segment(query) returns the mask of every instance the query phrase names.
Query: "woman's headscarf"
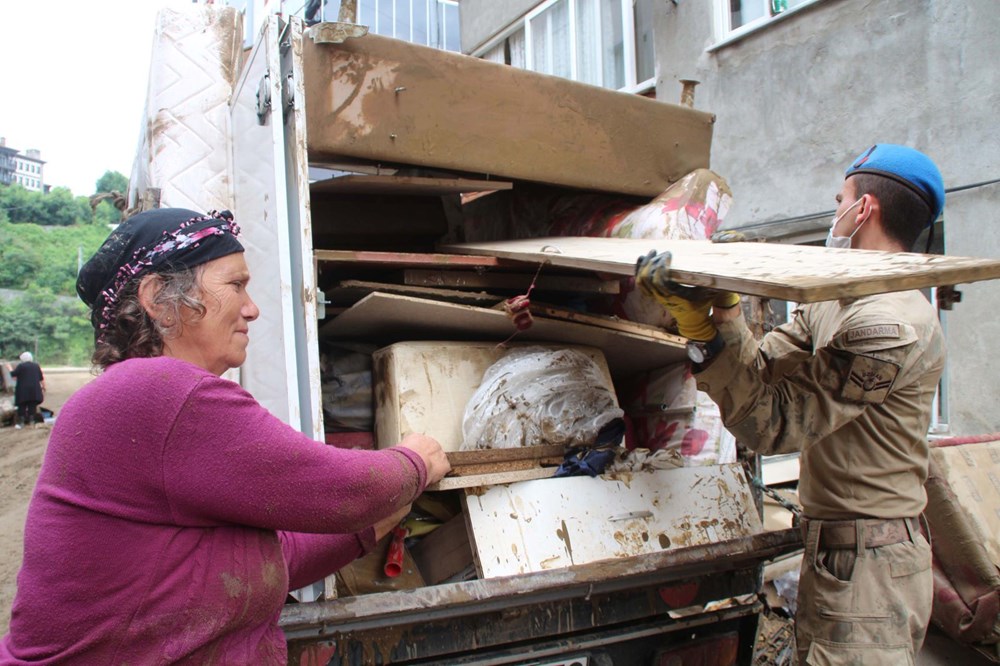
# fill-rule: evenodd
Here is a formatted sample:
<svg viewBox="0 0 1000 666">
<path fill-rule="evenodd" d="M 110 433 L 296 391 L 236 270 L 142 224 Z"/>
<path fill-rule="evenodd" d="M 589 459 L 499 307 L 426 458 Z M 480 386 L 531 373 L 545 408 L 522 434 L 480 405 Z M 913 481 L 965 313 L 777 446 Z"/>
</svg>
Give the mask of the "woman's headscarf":
<svg viewBox="0 0 1000 666">
<path fill-rule="evenodd" d="M 237 239 L 240 231 L 230 211 L 212 212 L 207 215 L 181 208 L 165 208 L 143 212 L 129 218 L 117 227 L 94 255 L 80 270 L 76 286 L 78 295 L 91 309 L 91 320 L 97 333 L 108 326 L 123 286 L 147 274 L 194 267 L 230 254 L 245 251 Z"/>
<path fill-rule="evenodd" d="M 22 362 L 30 362 L 33 360 L 33 356 L 30 352 L 26 351 L 19 355 L 19 360 Z"/>
</svg>

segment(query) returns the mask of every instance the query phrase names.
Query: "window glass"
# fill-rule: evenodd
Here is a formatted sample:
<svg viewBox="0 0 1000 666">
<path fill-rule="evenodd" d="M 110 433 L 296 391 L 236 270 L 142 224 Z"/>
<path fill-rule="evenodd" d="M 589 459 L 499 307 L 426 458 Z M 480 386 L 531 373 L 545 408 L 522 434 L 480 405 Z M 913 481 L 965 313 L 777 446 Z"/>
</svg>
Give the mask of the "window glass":
<svg viewBox="0 0 1000 666">
<path fill-rule="evenodd" d="M 461 52 L 460 38 L 459 17 L 459 9 L 458 5 L 447 3 L 444 4 L 445 22 L 445 32 L 446 36 L 445 43 L 445 48 L 450 51 Z"/>
<path fill-rule="evenodd" d="M 428 0 L 412 0 L 412 13 L 411 17 L 412 23 L 412 41 L 417 44 L 430 45 L 427 26 L 428 20 Z"/>
<path fill-rule="evenodd" d="M 567 0 L 560 0 L 532 19 L 530 23 L 532 36 L 532 68 L 537 71 L 572 79 L 569 33 L 569 9 Z"/>
<path fill-rule="evenodd" d="M 636 77 L 638 83 L 655 77 L 654 27 L 653 22 L 653 0 L 636 0 L 634 7 L 635 42 L 636 54 Z"/>
<path fill-rule="evenodd" d="M 357 24 L 368 26 L 371 30 L 374 24 L 374 8 L 375 0 L 359 0 L 357 7 Z"/>
<path fill-rule="evenodd" d="M 392 36 L 393 32 L 393 0 L 376 0 L 376 11 L 374 31 L 378 34 L 386 36 Z"/>
<path fill-rule="evenodd" d="M 730 26 L 731 31 L 767 15 L 766 5 L 771 0 L 729 0 Z"/>
<path fill-rule="evenodd" d="M 410 0 L 395 0 L 395 12 L 394 31 L 393 35 L 397 38 L 409 41 L 411 40 L 410 25 L 411 27 L 410 14 Z"/>
</svg>

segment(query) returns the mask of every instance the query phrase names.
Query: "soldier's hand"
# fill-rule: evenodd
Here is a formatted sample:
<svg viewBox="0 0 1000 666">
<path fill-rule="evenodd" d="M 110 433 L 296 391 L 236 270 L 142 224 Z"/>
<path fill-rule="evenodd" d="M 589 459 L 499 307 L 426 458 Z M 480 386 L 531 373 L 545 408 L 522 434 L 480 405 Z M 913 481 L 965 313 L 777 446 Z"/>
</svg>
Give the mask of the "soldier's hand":
<svg viewBox="0 0 1000 666">
<path fill-rule="evenodd" d="M 638 259 L 636 269 L 636 284 L 641 290 L 655 299 L 667 309 L 676 321 L 680 335 L 696 341 L 709 341 L 716 335 L 716 329 L 710 318 L 710 314 L 714 298 L 720 294 L 711 290 L 679 284 L 669 279 L 669 266 L 671 257 L 669 252 L 659 253 L 652 251 Z"/>
</svg>

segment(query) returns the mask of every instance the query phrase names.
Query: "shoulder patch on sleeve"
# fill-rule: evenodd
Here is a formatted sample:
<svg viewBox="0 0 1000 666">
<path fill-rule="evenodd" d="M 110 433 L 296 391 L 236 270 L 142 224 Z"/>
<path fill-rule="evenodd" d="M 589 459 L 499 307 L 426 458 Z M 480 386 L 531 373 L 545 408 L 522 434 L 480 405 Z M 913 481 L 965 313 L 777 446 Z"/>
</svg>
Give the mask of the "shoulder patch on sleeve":
<svg viewBox="0 0 1000 666">
<path fill-rule="evenodd" d="M 888 395 L 900 370 L 900 366 L 894 363 L 864 355 L 856 354 L 853 358 L 847 372 L 841 394 L 842 398 L 856 402 L 879 404 L 883 403 Z"/>
<path fill-rule="evenodd" d="M 901 336 L 900 324 L 879 324 L 877 325 L 863 326 L 847 330 L 844 334 L 844 340 L 846 344 L 850 344 L 875 339 L 899 339 Z"/>
</svg>

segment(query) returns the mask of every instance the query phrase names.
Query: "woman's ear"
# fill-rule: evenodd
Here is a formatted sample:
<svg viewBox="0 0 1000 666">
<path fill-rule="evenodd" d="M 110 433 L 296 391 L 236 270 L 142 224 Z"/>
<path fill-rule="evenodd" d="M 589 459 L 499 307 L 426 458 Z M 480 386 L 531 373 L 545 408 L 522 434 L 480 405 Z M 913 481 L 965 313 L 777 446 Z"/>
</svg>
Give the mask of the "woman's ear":
<svg viewBox="0 0 1000 666">
<path fill-rule="evenodd" d="M 155 321 L 159 321 L 164 314 L 166 308 L 161 304 L 156 302 L 156 298 L 163 286 L 162 278 L 156 274 L 151 274 L 143 277 L 140 282 L 138 290 L 138 295 L 139 301 L 149 317 Z"/>
</svg>

